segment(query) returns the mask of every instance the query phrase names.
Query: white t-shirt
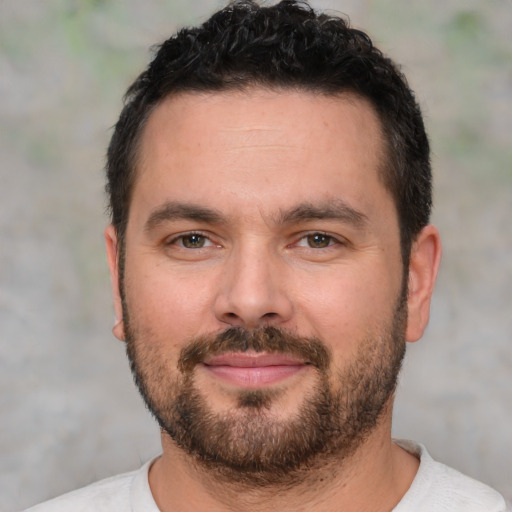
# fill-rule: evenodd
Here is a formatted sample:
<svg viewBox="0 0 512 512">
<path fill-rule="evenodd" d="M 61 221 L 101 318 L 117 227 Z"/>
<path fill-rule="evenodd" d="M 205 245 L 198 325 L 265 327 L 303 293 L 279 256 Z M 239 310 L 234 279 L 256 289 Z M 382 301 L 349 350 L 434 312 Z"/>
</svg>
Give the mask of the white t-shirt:
<svg viewBox="0 0 512 512">
<path fill-rule="evenodd" d="M 419 469 L 408 491 L 392 512 L 512 512 L 511 508 L 499 493 L 486 485 L 464 475 L 455 470 L 433 460 L 424 447 L 408 441 L 399 440 L 395 442 L 411 453 L 421 458 Z M 109 478 L 72 492 L 26 510 L 25 512 L 160 512 L 152 496 L 148 480 L 148 470 L 152 462 L 148 462 L 138 470 Z"/>
</svg>

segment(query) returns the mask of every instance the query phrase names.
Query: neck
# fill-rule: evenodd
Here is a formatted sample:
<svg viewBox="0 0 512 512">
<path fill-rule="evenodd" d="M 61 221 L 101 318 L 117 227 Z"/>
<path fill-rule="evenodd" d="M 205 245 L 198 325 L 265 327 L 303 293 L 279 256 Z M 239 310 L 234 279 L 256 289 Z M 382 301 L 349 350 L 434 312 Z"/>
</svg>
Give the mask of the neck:
<svg viewBox="0 0 512 512">
<path fill-rule="evenodd" d="M 408 489 L 416 473 L 418 466 L 418 460 L 391 442 L 390 421 L 377 428 L 353 454 L 341 461 L 334 459 L 317 468 L 308 467 L 286 482 L 276 482 L 275 486 L 258 487 L 236 482 L 229 482 L 206 470 L 176 446 L 164 433 L 162 437 L 163 455 L 152 466 L 149 476 L 150 487 L 156 502 L 162 512 L 177 510 L 187 511 L 206 510 L 213 512 L 223 512 L 231 510 L 258 512 L 277 510 L 284 512 L 305 510 L 319 512 L 334 510 L 380 512 L 392 510 Z"/>
</svg>

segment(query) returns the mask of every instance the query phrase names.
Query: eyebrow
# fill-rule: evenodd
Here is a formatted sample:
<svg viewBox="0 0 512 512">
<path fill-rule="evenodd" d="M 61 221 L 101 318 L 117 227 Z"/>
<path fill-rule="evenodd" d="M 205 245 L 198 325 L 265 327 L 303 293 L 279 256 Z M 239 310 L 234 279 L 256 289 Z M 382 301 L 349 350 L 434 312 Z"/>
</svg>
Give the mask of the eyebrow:
<svg viewBox="0 0 512 512">
<path fill-rule="evenodd" d="M 165 222 L 177 220 L 193 220 L 203 222 L 210 224 L 223 224 L 227 222 L 225 218 L 219 211 L 193 204 L 177 202 L 166 202 L 152 212 L 145 223 L 144 230 L 148 232 L 156 228 Z"/>
<path fill-rule="evenodd" d="M 324 219 L 341 221 L 359 227 L 364 227 L 368 222 L 368 217 L 363 213 L 353 208 L 344 201 L 340 199 L 333 199 L 319 203 L 302 203 L 290 210 L 282 212 L 277 219 L 279 224 L 290 224 L 314 220 L 324 220 Z"/>
<path fill-rule="evenodd" d="M 319 203 L 312 203 L 308 202 L 302 203 L 288 210 L 282 211 L 275 217 L 275 224 L 282 225 L 325 219 L 341 221 L 361 228 L 369 222 L 366 215 L 350 206 L 344 201 L 340 199 L 334 199 Z M 217 210 L 190 203 L 174 202 L 169 201 L 152 211 L 145 224 L 144 231 L 149 232 L 166 222 L 178 220 L 191 220 L 203 222 L 209 224 L 227 224 L 227 218 Z"/>
</svg>

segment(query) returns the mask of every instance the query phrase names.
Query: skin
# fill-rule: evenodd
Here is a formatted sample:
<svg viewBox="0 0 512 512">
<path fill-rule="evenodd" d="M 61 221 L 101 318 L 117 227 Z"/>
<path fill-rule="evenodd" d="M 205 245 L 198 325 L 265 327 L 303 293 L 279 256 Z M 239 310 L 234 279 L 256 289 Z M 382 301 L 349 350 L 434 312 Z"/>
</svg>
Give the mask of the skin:
<svg viewBox="0 0 512 512">
<path fill-rule="evenodd" d="M 167 99 L 152 113 L 143 135 L 126 236 L 125 299 L 141 343 L 167 363 L 170 372 L 176 371 L 180 349 L 193 337 L 218 332 L 234 325 L 253 329 L 267 324 L 321 339 L 332 353 L 332 375 L 346 367 L 355 357 L 362 340 L 378 336 L 390 323 L 402 284 L 403 268 L 400 253 L 400 236 L 395 205 L 378 174 L 383 151 L 380 123 L 370 104 L 352 96 L 327 97 L 305 92 L 256 90 L 242 92 L 184 94 Z M 150 486 L 160 510 L 269 510 L 269 497 L 272 510 L 391 510 L 407 490 L 417 470 L 418 460 L 391 442 L 391 402 L 371 435 L 342 466 L 319 469 L 299 488 L 269 492 L 244 489 L 217 483 L 163 433 L 163 454 L 150 469 Z M 441 253 L 438 231 L 433 226 L 424 227 L 412 247 L 408 281 L 408 318 L 405 336 L 411 342 L 420 338 L 428 321 L 430 301 Z M 276 380 L 249 375 L 250 387 L 277 389 L 279 398 L 264 412 L 279 420 L 292 417 L 316 381 L 315 372 L 304 364 L 295 372 L 288 371 Z M 196 387 L 216 414 L 237 408 L 236 393 L 245 387 L 240 379 L 201 367 L 195 373 Z M 113 333 L 121 340 L 125 339 L 119 283 L 119 253 L 115 229 L 110 225 L 105 232 L 117 320 Z M 184 218 L 182 206 L 208 209 L 215 217 Z M 332 209 L 343 214 L 332 216 Z M 199 240 L 200 247 L 189 246 Z"/>
</svg>

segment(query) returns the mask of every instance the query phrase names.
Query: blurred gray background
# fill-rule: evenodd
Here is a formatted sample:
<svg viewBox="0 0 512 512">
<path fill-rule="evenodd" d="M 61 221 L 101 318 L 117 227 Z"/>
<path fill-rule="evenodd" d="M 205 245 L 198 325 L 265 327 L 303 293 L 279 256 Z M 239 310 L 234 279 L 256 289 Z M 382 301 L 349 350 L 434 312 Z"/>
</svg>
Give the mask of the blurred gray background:
<svg viewBox="0 0 512 512">
<path fill-rule="evenodd" d="M 159 433 L 134 389 L 121 345 L 110 333 L 113 317 L 102 233 L 106 221 L 103 188 L 103 155 L 120 108 L 122 93 L 150 58 L 149 45 L 162 41 L 178 26 L 202 21 L 222 2 L 214 1 L 155 0 L 120 2 L 105 0 L 0 0 L 0 512 L 17 510 L 105 476 L 135 468 L 159 451 Z M 508 0 L 436 0 L 412 2 L 405 0 L 326 0 L 313 5 L 347 13 L 355 26 L 368 30 L 378 45 L 401 63 L 422 105 L 433 144 L 436 191 L 435 221 L 441 229 L 445 252 L 428 332 L 422 341 L 410 346 L 396 407 L 394 435 L 424 442 L 435 457 L 493 486 L 512 500 L 512 2 Z"/>
</svg>

